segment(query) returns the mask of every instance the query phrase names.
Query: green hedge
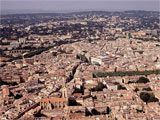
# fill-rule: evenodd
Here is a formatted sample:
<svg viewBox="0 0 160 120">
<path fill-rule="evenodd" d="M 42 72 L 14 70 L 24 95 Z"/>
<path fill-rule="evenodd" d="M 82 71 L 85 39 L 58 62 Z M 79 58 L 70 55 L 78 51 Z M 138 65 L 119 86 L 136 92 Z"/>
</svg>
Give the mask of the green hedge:
<svg viewBox="0 0 160 120">
<path fill-rule="evenodd" d="M 128 71 L 120 72 L 122 71 L 116 72 L 99 72 L 94 75 L 97 77 L 101 77 L 114 76 L 130 76 L 143 75 L 157 74 L 160 74 L 160 70 L 152 70 L 150 71 Z"/>
</svg>

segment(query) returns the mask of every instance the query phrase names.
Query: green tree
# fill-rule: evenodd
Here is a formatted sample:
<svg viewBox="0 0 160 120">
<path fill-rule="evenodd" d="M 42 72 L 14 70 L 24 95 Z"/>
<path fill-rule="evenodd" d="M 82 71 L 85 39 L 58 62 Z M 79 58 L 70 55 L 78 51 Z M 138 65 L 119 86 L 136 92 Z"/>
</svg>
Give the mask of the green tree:
<svg viewBox="0 0 160 120">
<path fill-rule="evenodd" d="M 134 91 L 135 92 L 139 91 L 138 87 L 137 89 L 136 87 Z"/>
<path fill-rule="evenodd" d="M 104 87 L 105 89 L 106 87 L 103 83 L 99 82 L 98 81 L 98 85 L 90 90 L 93 91 L 102 91 Z"/>
<path fill-rule="evenodd" d="M 147 93 L 141 92 L 140 94 L 140 98 L 145 102 L 147 103 L 149 101 L 150 97 L 151 96 Z"/>
<path fill-rule="evenodd" d="M 155 96 L 153 93 L 149 93 L 141 92 L 140 95 L 140 97 L 143 101 L 147 103 L 150 102 L 158 102 L 159 101 Z"/>
<path fill-rule="evenodd" d="M 77 59 L 79 59 L 83 62 L 88 62 L 88 60 L 85 55 L 79 54 L 77 55 Z"/>
<path fill-rule="evenodd" d="M 52 52 L 52 54 L 53 56 L 57 56 L 57 52 Z"/>
<path fill-rule="evenodd" d="M 99 110 L 98 112 L 95 108 L 91 110 L 93 116 L 94 115 L 100 115 L 100 114 Z"/>
<path fill-rule="evenodd" d="M 149 86 L 148 88 L 144 88 L 141 90 L 148 91 L 152 91 L 152 90 Z"/>
<path fill-rule="evenodd" d="M 145 83 L 149 82 L 149 79 L 144 77 L 140 77 L 137 81 L 137 83 Z"/>
<path fill-rule="evenodd" d="M 129 40 L 131 37 L 132 39 L 132 37 L 131 33 L 128 33 Z"/>
</svg>

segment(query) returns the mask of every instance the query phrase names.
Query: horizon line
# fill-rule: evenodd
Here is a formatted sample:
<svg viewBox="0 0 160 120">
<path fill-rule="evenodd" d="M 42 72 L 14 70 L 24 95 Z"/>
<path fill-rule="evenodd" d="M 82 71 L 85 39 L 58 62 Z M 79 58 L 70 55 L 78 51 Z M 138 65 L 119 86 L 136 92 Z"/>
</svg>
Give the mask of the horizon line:
<svg viewBox="0 0 160 120">
<path fill-rule="evenodd" d="M 28 14 L 71 14 L 85 12 L 122 12 L 133 11 L 137 12 L 135 11 L 143 12 L 141 11 L 146 12 L 159 12 L 160 14 L 160 11 L 158 10 L 68 10 L 68 12 L 65 10 L 59 11 L 61 10 L 31 10 L 27 9 L 23 10 L 15 10 L 9 9 L 7 10 L 0 10 L 0 15 L 13 15 Z"/>
</svg>

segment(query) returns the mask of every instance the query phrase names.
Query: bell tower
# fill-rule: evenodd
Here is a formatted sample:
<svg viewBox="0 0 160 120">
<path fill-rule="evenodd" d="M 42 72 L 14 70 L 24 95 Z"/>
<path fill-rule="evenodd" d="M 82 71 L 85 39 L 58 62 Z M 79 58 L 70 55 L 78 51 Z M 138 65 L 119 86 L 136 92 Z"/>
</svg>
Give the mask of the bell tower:
<svg viewBox="0 0 160 120">
<path fill-rule="evenodd" d="M 62 94 L 62 98 L 68 98 L 67 92 L 66 83 L 65 79 L 63 79 L 63 88 L 61 90 Z"/>
</svg>

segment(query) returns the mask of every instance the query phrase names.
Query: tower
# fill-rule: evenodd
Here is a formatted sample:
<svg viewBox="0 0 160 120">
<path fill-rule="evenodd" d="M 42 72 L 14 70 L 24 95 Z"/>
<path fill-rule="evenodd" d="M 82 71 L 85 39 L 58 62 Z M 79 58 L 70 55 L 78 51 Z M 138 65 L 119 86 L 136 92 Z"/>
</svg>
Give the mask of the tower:
<svg viewBox="0 0 160 120">
<path fill-rule="evenodd" d="M 65 79 L 63 79 L 63 88 L 61 90 L 62 94 L 62 98 L 68 98 L 67 92 L 66 83 Z"/>
<path fill-rule="evenodd" d="M 23 66 L 27 66 L 26 65 L 25 57 L 24 57 L 26 53 L 23 53 L 22 56 Z"/>
</svg>

